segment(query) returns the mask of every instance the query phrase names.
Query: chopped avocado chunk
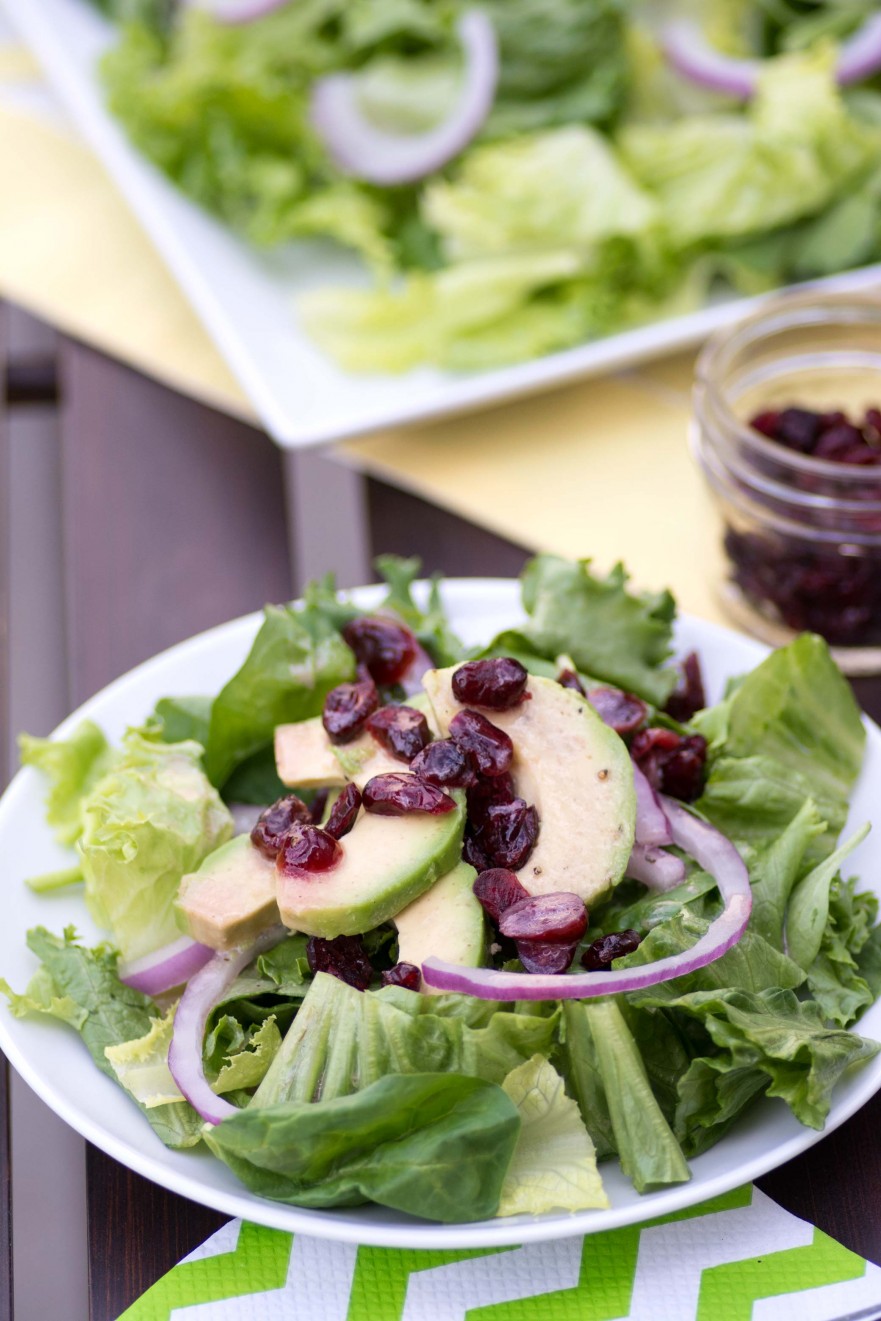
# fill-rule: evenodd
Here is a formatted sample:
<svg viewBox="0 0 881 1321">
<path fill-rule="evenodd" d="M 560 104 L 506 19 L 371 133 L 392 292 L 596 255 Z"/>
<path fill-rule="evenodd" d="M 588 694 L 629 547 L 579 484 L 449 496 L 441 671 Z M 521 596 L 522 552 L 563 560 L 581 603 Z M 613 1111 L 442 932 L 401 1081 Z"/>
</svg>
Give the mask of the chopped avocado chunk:
<svg viewBox="0 0 881 1321">
<path fill-rule="evenodd" d="M 397 914 L 394 920 L 398 933 L 399 960 L 421 968 L 423 961 L 432 955 L 463 966 L 478 967 L 483 965 L 486 951 L 486 936 L 483 910 L 473 891 L 476 870 L 465 862 L 461 862 L 437 880 L 431 888 Z M 437 993 L 431 988 L 423 985 L 422 990 L 427 993 Z"/>
<path fill-rule="evenodd" d="M 183 877 L 175 905 L 178 923 L 195 940 L 217 950 L 230 949 L 250 941 L 265 929 L 279 921 L 276 899 L 276 869 L 274 863 L 256 849 L 247 835 L 240 835 L 231 840 L 205 858 L 197 871 Z"/>
<path fill-rule="evenodd" d="M 422 894 L 440 877 L 454 868 L 460 859 L 464 821 L 463 797 L 460 791 L 453 791 L 457 809 L 440 815 L 416 814 L 388 817 L 360 811 L 352 830 L 342 839 L 343 857 L 338 864 L 326 872 L 303 877 L 278 875 L 277 898 L 282 921 L 293 929 L 324 938 L 363 933 L 393 918 Z M 406 773 L 400 762 L 397 770 Z"/>
<path fill-rule="evenodd" d="M 275 757 L 278 776 L 286 786 L 303 788 L 342 787 L 346 782 L 346 777 L 342 770 L 319 717 L 315 717 L 297 723 L 280 725 L 275 730 Z"/>
<path fill-rule="evenodd" d="M 517 876 L 530 895 L 564 891 L 575 893 L 588 904 L 609 890 L 623 875 L 633 845 L 635 824 L 635 796 L 631 758 L 621 738 L 604 724 L 585 698 L 549 679 L 531 675 L 527 685 L 528 700 L 507 711 L 486 713 L 491 722 L 509 734 L 515 751 L 512 772 L 517 795 L 536 807 L 539 817 L 539 835 L 535 847 Z M 441 728 L 446 731 L 461 706 L 451 691 L 453 668 L 427 672 L 423 681 Z"/>
</svg>

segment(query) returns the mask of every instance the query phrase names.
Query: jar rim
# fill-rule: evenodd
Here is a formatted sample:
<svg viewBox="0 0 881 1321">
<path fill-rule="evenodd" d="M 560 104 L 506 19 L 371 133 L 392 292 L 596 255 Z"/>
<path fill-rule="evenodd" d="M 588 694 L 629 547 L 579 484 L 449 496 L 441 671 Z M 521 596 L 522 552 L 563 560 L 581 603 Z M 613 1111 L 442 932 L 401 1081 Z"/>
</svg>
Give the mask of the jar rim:
<svg viewBox="0 0 881 1321">
<path fill-rule="evenodd" d="M 695 371 L 695 397 L 702 393 L 725 429 L 755 453 L 794 472 L 830 478 L 846 484 L 851 480 L 862 485 L 876 474 L 881 498 L 881 463 L 877 469 L 853 466 L 800 453 L 768 438 L 736 415 L 722 381 L 739 354 L 752 345 L 767 341 L 784 331 L 827 325 L 881 325 L 881 299 L 865 293 L 825 294 L 799 292 L 781 295 L 731 328 L 718 329 L 708 340 L 698 356 Z"/>
</svg>

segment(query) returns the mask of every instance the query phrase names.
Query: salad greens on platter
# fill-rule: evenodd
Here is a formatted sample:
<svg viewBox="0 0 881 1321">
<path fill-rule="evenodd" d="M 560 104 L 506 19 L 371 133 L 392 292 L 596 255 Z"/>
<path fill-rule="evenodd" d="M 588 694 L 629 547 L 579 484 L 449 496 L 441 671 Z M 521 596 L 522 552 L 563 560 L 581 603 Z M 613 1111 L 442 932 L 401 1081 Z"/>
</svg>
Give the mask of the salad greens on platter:
<svg viewBox="0 0 881 1321">
<path fill-rule="evenodd" d="M 732 0 L 665 7 L 643 0 L 277 0 L 101 0 L 119 32 L 100 69 L 109 105 L 136 147 L 185 192 L 261 249 L 310 238 L 330 241 L 358 253 L 372 273 L 371 286 L 318 288 L 301 299 L 296 312 L 312 339 L 351 372 L 403 372 L 426 362 L 466 372 L 526 359 L 699 307 L 717 286 L 749 294 L 881 260 L 881 27 L 872 0 Z M 665 17 L 670 8 L 694 29 L 680 50 Z"/>
<path fill-rule="evenodd" d="M 114 748 L 90 721 L 62 741 L 22 736 L 22 760 L 48 779 L 47 820 L 61 842 L 77 850 L 71 869 L 29 881 L 36 890 L 78 884 L 107 941 L 87 949 L 72 929 L 27 933 L 37 969 L 23 992 L 0 983 L 14 1015 L 49 1014 L 79 1032 L 97 1067 L 125 1089 L 163 1143 L 178 1150 L 204 1144 L 255 1194 L 302 1207 L 345 1207 L 370 1202 L 446 1223 L 608 1206 L 601 1163 L 614 1156 L 639 1193 L 689 1180 L 689 1161 L 714 1146 L 761 1096 L 779 1098 L 805 1126 L 822 1129 L 837 1081 L 881 1049 L 851 1027 L 881 993 L 879 904 L 844 868 L 863 832 L 841 839 L 866 737 L 856 702 L 821 639 L 805 633 L 732 682 L 720 702 L 705 706 L 697 659 L 672 657 L 673 600 L 668 593 L 634 593 L 621 566 L 601 577 L 589 565 L 540 554 L 522 574 L 524 622 L 467 653 L 447 622 L 439 583 L 414 596 L 418 560 L 380 559 L 387 597 L 368 613 L 320 580 L 298 605 L 269 607 L 246 660 L 215 697 L 169 695 Z M 486 773 L 509 731 L 508 770 Z M 367 718 L 339 733 L 366 692 Z M 420 729 L 421 751 L 394 743 Z M 420 798 L 401 806 L 401 782 Z M 494 810 L 509 824 L 494 835 Z"/>
</svg>

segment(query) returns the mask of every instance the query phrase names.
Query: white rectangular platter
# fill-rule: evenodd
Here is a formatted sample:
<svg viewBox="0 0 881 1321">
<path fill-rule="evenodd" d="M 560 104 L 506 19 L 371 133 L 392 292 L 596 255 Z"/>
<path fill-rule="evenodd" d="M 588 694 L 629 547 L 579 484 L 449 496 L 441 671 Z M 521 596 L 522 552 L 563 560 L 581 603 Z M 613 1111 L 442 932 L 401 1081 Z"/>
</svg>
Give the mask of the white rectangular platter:
<svg viewBox="0 0 881 1321">
<path fill-rule="evenodd" d="M 454 374 L 426 368 L 400 376 L 357 376 L 344 372 L 310 342 L 295 317 L 297 295 L 317 286 L 364 281 L 356 262 L 326 244 L 301 242 L 271 254 L 256 251 L 184 197 L 130 146 L 121 129 L 106 111 L 95 70 L 98 58 L 113 38 L 112 29 L 85 0 L 0 0 L 18 31 L 34 52 L 71 118 L 118 185 L 247 394 L 269 434 L 284 448 L 313 445 L 473 409 L 635 363 L 699 343 L 712 330 L 740 318 L 760 300 L 732 298 L 693 313 L 588 343 L 519 365 L 473 374 Z M 881 284 L 881 265 L 817 282 L 815 287 L 854 289 Z M 63 242 L 64 218 L 59 214 L 59 242 Z"/>
</svg>

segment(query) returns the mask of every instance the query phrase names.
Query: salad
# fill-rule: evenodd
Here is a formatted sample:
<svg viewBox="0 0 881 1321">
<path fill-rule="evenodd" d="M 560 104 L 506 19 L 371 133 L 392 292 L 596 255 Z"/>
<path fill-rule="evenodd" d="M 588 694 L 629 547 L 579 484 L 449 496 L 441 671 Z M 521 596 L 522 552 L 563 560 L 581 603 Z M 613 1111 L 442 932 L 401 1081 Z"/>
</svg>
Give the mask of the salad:
<svg viewBox="0 0 881 1321">
<path fill-rule="evenodd" d="M 879 902 L 842 869 L 866 828 L 840 841 L 866 738 L 854 699 L 821 639 L 806 633 L 731 684 L 720 702 L 707 707 L 697 655 L 672 660 L 673 598 L 632 592 L 620 566 L 603 578 L 584 563 L 540 555 L 523 571 L 524 622 L 467 653 L 449 626 L 437 581 L 422 606 L 411 592 L 419 562 L 381 558 L 387 597 L 368 613 L 317 581 L 297 606 L 269 607 L 246 660 L 215 697 L 169 695 L 113 749 L 91 721 L 63 741 L 22 737 L 22 759 L 48 776 L 47 820 L 76 855 L 71 867 L 28 882 L 38 892 L 78 884 L 108 940 L 87 949 L 72 930 L 27 933 L 37 965 L 26 989 L 0 984 L 15 1015 L 50 1014 L 79 1032 L 97 1067 L 120 1084 L 169 1148 L 207 1147 L 256 1194 L 306 1208 L 374 1203 L 444 1223 L 606 1207 L 602 1162 L 614 1157 L 639 1193 L 689 1180 L 689 1160 L 721 1141 L 759 1096 L 778 1097 L 806 1126 L 822 1128 L 837 1080 L 880 1050 L 850 1027 L 881 992 Z"/>
<path fill-rule="evenodd" d="M 100 68 L 109 107 L 136 146 L 181 189 L 263 250 L 315 238 L 348 248 L 366 264 L 345 287 L 319 288 L 301 299 L 295 313 L 314 340 L 347 369 L 358 372 L 401 372 L 426 363 L 466 372 L 526 359 L 701 306 L 718 287 L 749 294 L 881 259 L 881 21 L 872 0 L 717 0 L 697 6 L 660 6 L 648 0 L 367 0 L 102 0 L 119 31 Z"/>
</svg>

